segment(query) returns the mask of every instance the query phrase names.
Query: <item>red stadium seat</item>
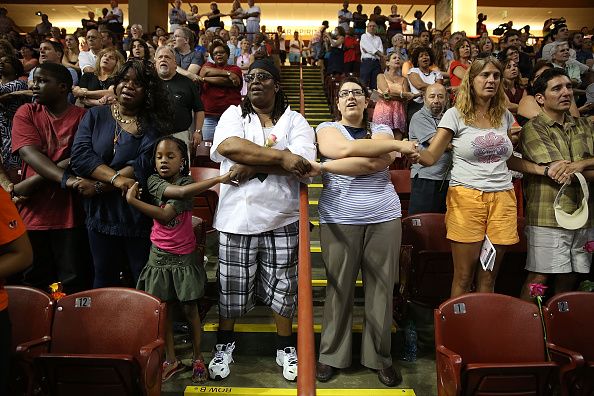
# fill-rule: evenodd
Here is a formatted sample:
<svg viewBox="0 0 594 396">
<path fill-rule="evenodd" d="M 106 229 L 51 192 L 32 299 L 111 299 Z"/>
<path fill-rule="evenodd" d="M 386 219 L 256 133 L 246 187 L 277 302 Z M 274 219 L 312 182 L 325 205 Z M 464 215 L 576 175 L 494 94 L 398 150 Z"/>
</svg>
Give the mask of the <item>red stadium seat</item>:
<svg viewBox="0 0 594 396">
<path fill-rule="evenodd" d="M 563 396 L 590 396 L 594 394 L 594 293 L 588 292 L 570 292 L 556 295 L 547 302 L 544 312 L 550 351 L 552 359 L 561 365 L 561 384 Z"/>
<path fill-rule="evenodd" d="M 54 303 L 49 295 L 38 289 L 22 286 L 5 286 L 9 299 L 8 311 L 12 327 L 12 350 L 14 354 L 13 365 L 14 372 L 11 376 L 11 393 L 17 394 L 27 389 L 27 394 L 32 394 L 34 383 L 32 359 L 39 354 L 49 350 L 49 343 L 54 312 Z"/>
<path fill-rule="evenodd" d="M 211 160 L 210 157 L 210 150 L 212 146 L 212 142 L 205 142 L 203 141 L 197 148 L 193 156 L 192 162 L 192 166 L 197 167 L 219 168 L 220 164 Z"/>
<path fill-rule="evenodd" d="M 518 217 L 517 222 L 518 233 L 520 240 L 517 244 L 509 246 L 506 252 L 497 277 L 495 288 L 495 293 L 505 294 L 510 296 L 519 297 L 525 280 L 528 274 L 525 268 L 527 253 L 527 242 L 524 230 L 525 226 L 525 219 L 522 217 Z"/>
<path fill-rule="evenodd" d="M 215 214 L 218 203 L 218 198 L 220 191 L 220 187 L 218 184 L 196 196 L 194 199 L 193 215 L 200 218 L 205 222 L 206 232 L 210 232 L 214 231 L 213 224 Z M 220 172 L 219 169 L 199 167 L 191 167 L 191 175 L 195 181 L 199 181 L 219 176 Z"/>
<path fill-rule="evenodd" d="M 403 218 L 408 215 L 408 210 L 410 199 L 411 191 L 411 187 L 410 170 L 406 169 L 400 170 L 390 170 L 391 181 L 399 197 L 401 205 L 402 213 Z"/>
<path fill-rule="evenodd" d="M 63 297 L 57 303 L 51 335 L 51 343 L 50 352 L 41 354 L 34 359 L 35 366 L 45 380 L 43 384 L 49 394 L 54 395 L 132 395 L 143 394 L 149 396 L 160 396 L 161 384 L 161 366 L 164 349 L 164 329 L 167 313 L 165 304 L 158 299 L 142 291 L 124 288 L 105 288 L 85 291 Z"/>
<path fill-rule="evenodd" d="M 469 395 L 491 396 L 518 395 L 551 395 L 559 371 L 556 363 L 546 361 L 541 320 L 537 306 L 533 303 L 507 296 L 493 293 L 470 293 L 447 301 L 434 311 L 438 396 Z"/>
<path fill-rule="evenodd" d="M 453 275 L 453 268 L 450 241 L 446 239 L 446 234 L 444 214 L 436 213 L 429 213 L 425 214 L 418 214 L 407 217 L 402 220 L 402 245 L 411 245 L 410 264 L 403 259 L 400 266 L 401 289 L 408 300 L 430 308 L 435 308 L 450 296 L 451 286 Z"/>
</svg>

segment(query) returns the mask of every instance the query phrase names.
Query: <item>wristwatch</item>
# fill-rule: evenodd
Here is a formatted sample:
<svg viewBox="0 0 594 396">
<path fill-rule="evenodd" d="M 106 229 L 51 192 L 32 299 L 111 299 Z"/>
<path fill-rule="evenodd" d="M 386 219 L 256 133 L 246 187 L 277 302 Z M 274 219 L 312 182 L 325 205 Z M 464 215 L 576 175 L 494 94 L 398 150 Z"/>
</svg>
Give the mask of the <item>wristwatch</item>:
<svg viewBox="0 0 594 396">
<path fill-rule="evenodd" d="M 230 77 L 231 76 L 231 72 L 227 71 L 227 76 Z"/>
</svg>

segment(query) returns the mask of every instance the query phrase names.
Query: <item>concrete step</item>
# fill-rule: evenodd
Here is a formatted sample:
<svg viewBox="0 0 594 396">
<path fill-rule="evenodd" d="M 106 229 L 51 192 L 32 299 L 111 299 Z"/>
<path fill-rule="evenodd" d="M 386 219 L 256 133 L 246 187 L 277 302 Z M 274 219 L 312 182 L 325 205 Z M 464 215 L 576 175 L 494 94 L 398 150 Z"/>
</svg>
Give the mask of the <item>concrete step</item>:
<svg viewBox="0 0 594 396">
<path fill-rule="evenodd" d="M 277 365 L 273 353 L 262 356 L 244 356 L 233 352 L 234 361 L 230 366 L 231 374 L 224 381 L 216 381 L 210 380 L 203 384 L 197 386 L 191 382 L 191 373 L 189 369 L 176 375 L 162 386 L 162 396 L 187 396 L 217 394 L 227 394 L 237 396 L 297 396 L 296 383 L 287 381 L 282 377 L 282 368 Z M 375 396 L 393 395 L 404 396 L 424 396 L 437 394 L 435 376 L 435 361 L 430 357 L 422 357 L 413 363 L 394 360 L 394 364 L 400 368 L 404 381 L 396 388 L 387 388 L 379 382 L 376 372 L 360 365 L 358 357 L 354 357 L 353 364 L 350 368 L 341 370 L 333 379 L 326 383 L 316 382 L 316 394 L 322 396 L 360 396 L 364 395 Z M 191 365 L 191 351 L 182 361 L 185 365 Z M 204 357 L 210 362 L 211 353 L 205 353 Z"/>
</svg>

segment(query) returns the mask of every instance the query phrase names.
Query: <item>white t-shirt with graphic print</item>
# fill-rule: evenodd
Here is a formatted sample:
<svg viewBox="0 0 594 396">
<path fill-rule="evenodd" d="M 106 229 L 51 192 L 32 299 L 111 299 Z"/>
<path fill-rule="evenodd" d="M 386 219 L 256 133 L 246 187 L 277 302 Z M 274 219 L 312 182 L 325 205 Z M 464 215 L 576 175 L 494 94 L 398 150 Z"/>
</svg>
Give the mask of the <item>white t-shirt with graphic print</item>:
<svg viewBox="0 0 594 396">
<path fill-rule="evenodd" d="M 456 108 L 449 108 L 442 117 L 439 127 L 450 130 L 453 135 L 452 143 L 453 165 L 451 172 L 450 186 L 462 186 L 486 192 L 506 191 L 513 188 L 511 174 L 505 162 L 512 156 L 513 146 L 508 136 L 508 132 L 514 121 L 513 115 L 508 111 L 503 115 L 502 124 L 499 128 L 482 128 L 466 125 L 462 116 Z"/>
</svg>

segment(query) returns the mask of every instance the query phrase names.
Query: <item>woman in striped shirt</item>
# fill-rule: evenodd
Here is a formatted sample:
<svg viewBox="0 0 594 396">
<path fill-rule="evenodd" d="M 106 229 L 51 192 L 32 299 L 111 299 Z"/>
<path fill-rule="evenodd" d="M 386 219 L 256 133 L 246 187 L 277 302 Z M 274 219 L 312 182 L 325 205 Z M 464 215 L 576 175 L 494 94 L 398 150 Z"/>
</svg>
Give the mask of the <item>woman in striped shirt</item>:
<svg viewBox="0 0 594 396">
<path fill-rule="evenodd" d="M 391 354 L 392 294 L 395 281 L 398 277 L 398 264 L 401 235 L 401 209 L 399 199 L 390 180 L 388 166 L 394 160 L 397 151 L 405 154 L 418 152 L 416 143 L 395 140 L 391 129 L 387 125 L 368 123 L 366 110 L 369 99 L 367 90 L 358 79 L 350 77 L 343 80 L 339 88 L 337 105 L 341 115 L 340 121 L 320 124 L 316 131 L 322 163 L 311 163 L 314 174 L 322 174 L 324 185 L 319 202 L 321 233 L 320 238 L 328 281 L 325 304 L 317 377 L 321 381 L 328 381 L 338 368 L 350 367 L 351 355 L 352 314 L 355 282 L 361 269 L 365 288 L 365 323 L 362 340 L 361 364 L 378 371 L 379 380 L 387 386 L 396 386 L 402 379 L 400 373 L 393 367 Z"/>
</svg>

